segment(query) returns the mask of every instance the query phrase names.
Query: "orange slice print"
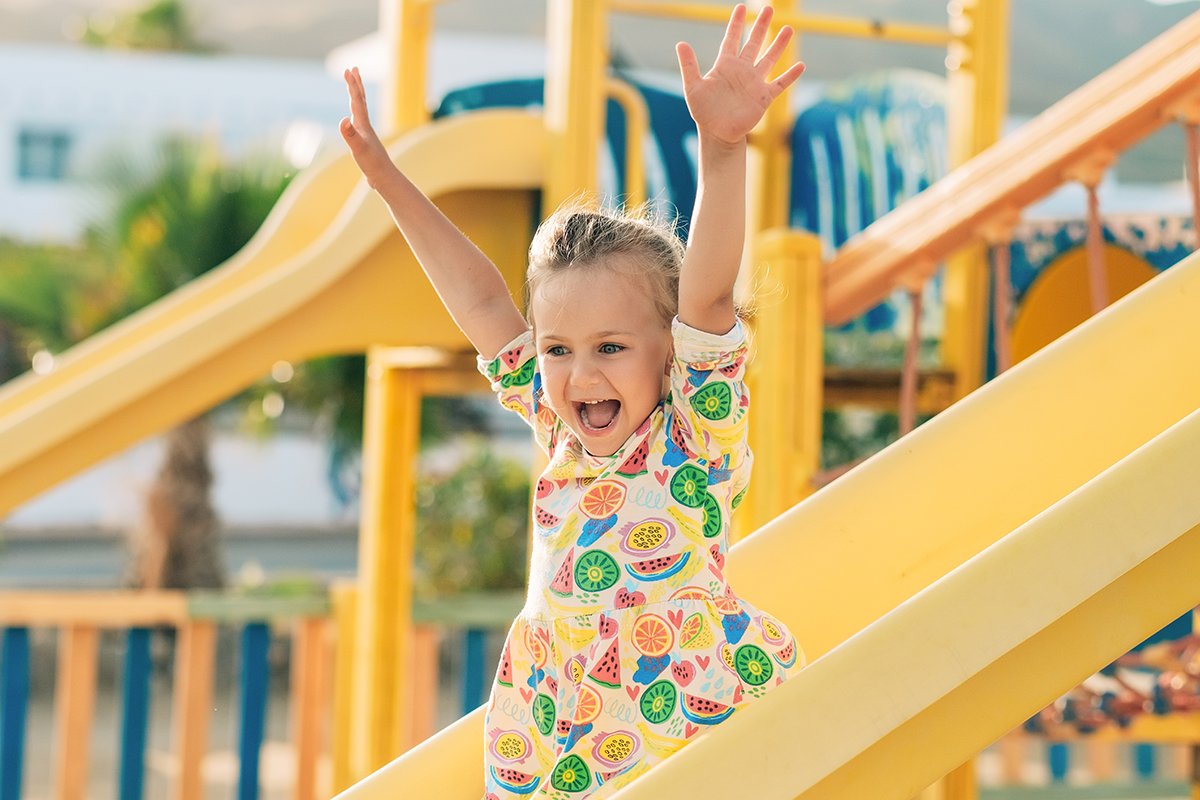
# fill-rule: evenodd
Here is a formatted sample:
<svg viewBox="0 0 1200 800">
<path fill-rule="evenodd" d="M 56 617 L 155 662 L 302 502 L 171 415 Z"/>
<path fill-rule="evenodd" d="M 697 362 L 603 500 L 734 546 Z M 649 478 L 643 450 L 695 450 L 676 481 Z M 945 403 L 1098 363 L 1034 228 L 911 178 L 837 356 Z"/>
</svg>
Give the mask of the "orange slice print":
<svg viewBox="0 0 1200 800">
<path fill-rule="evenodd" d="M 584 495 L 580 502 L 580 511 L 590 518 L 598 520 L 607 518 L 617 511 L 623 503 L 626 493 L 626 487 L 621 483 L 609 480 L 594 482 Z"/>
<path fill-rule="evenodd" d="M 632 631 L 633 645 L 644 655 L 650 657 L 658 657 L 668 653 L 674 641 L 674 635 L 668 624 L 660 617 L 654 614 L 642 614 L 635 623 Z"/>
<path fill-rule="evenodd" d="M 714 607 L 723 615 L 730 615 L 737 614 L 741 612 L 740 604 L 734 599 L 727 596 L 719 596 L 714 598 L 712 602 Z"/>
<path fill-rule="evenodd" d="M 541 668 L 546 664 L 548 655 L 547 648 L 538 635 L 535 633 L 533 628 L 527 628 L 525 638 L 527 647 L 534 662 L 535 668 Z"/>
<path fill-rule="evenodd" d="M 603 705 L 602 700 L 598 692 L 587 684 L 579 684 L 575 708 L 572 718 L 572 722 L 577 725 L 585 725 L 597 719 L 600 714 Z"/>
</svg>

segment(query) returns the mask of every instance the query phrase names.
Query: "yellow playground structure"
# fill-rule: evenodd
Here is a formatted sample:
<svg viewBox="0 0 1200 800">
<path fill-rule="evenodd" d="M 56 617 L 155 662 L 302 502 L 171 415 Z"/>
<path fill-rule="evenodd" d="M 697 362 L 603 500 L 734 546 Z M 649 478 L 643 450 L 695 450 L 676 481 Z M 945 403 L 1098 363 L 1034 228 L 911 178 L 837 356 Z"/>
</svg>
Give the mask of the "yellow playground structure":
<svg viewBox="0 0 1200 800">
<path fill-rule="evenodd" d="M 1200 261 L 1193 255 L 1053 343 L 1022 338 L 1021 362 L 983 387 L 992 275 L 1024 208 L 1070 180 L 1094 189 L 1117 155 L 1166 124 L 1200 124 L 1200 13 L 1191 17 L 999 142 L 1006 105 L 1008 0 L 955 0 L 946 29 L 804 14 L 798 0 L 777 0 L 775 21 L 807 34 L 865 37 L 948 48 L 950 174 L 855 237 L 825 261 L 815 236 L 788 228 L 788 105 L 779 101 L 752 140 L 751 235 L 744 285 L 774 292 L 754 320 L 755 476 L 728 561 L 732 581 L 748 600 L 777 614 L 803 642 L 811 667 L 620 792 L 620 798 L 910 798 L 944 777 L 942 797 L 974 797 L 971 758 L 1037 711 L 1200 601 L 1194 577 L 1200 568 L 1200 371 Z M 413 473 L 421 396 L 482 389 L 466 340 L 442 309 L 384 208 L 344 155 L 300 175 L 244 252 L 215 271 L 58 358 L 50 375 L 27 375 L 0 389 L 0 516 L 56 483 L 143 438 L 202 412 L 257 380 L 274 362 L 347 352 L 369 353 L 363 503 L 357 585 L 339 595 L 338 673 L 334 713 L 334 784 L 344 800 L 422 797 L 477 799 L 482 795 L 482 708 L 414 748 L 411 566 L 414 528 Z M 436 0 L 390 0 L 383 26 L 395 57 L 379 123 L 396 163 L 498 264 L 519 297 L 528 240 L 539 211 L 597 186 L 597 159 L 609 97 L 626 109 L 629 199 L 639 199 L 646 113 L 638 94 L 610 75 L 606 52 L 608 16 L 624 14 L 725 21 L 725 6 L 642 0 L 547 0 L 550 59 L 543 111 L 491 109 L 429 121 L 423 79 Z M 814 495 L 820 455 L 824 327 L 849 321 L 899 289 L 915 294 L 945 264 L 943 365 L 952 373 L 952 407 Z M 1102 243 L 1092 242 L 1088 274 L 1096 311 L 1119 292 L 1107 286 Z M 1015 360 L 1000 291 L 995 344 L 1001 371 Z M 1200 743 L 1200 726 L 1184 721 L 1162 736 Z M 901 412 L 911 414 L 919 376 L 907 370 Z M 180 782 L 199 781 L 198 760 L 184 760 Z"/>
</svg>

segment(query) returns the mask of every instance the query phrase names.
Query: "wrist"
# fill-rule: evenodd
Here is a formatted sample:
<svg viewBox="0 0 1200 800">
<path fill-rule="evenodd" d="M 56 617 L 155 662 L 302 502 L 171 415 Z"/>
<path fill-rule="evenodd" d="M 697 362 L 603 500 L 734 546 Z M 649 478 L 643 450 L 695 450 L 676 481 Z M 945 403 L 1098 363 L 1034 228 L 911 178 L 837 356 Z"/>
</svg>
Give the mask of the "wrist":
<svg viewBox="0 0 1200 800">
<path fill-rule="evenodd" d="M 744 136 L 732 141 L 724 139 L 714 134 L 698 130 L 698 144 L 701 152 L 717 156 L 727 155 L 731 156 L 744 155 L 748 145 L 748 137 Z"/>
</svg>

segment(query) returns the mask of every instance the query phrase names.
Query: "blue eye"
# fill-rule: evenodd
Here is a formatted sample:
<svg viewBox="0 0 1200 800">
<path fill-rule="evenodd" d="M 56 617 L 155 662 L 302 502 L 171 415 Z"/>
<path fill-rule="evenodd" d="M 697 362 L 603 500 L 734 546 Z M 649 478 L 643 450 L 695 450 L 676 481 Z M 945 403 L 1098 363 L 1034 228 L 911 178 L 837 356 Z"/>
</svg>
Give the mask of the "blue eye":
<svg viewBox="0 0 1200 800">
<path fill-rule="evenodd" d="M 548 347 L 544 354 L 552 357 L 565 355 L 567 351 L 565 347 L 559 345 Z"/>
<path fill-rule="evenodd" d="M 599 349 L 602 354 L 615 354 L 625 349 L 623 346 L 610 343 L 602 344 Z"/>
</svg>

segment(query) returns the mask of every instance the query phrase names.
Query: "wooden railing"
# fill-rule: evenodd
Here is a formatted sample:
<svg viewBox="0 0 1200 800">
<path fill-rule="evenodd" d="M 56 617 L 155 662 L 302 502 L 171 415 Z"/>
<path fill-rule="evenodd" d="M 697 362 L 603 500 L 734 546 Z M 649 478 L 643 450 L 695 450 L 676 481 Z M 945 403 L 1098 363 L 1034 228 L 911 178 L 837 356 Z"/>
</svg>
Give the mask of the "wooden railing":
<svg viewBox="0 0 1200 800">
<path fill-rule="evenodd" d="M 895 290 L 917 284 L 959 248 L 982 238 L 994 245 L 1017 220 L 1022 209 L 1068 182 L 1079 181 L 1094 188 L 1117 155 L 1166 125 L 1178 122 L 1194 127 L 1200 120 L 1200 14 L 1194 14 L 900 207 L 881 218 L 841 248 L 825 269 L 825 319 L 834 326 L 855 318 Z"/>
<path fill-rule="evenodd" d="M 316 800 L 351 784 L 348 703 L 352 673 L 348 660 L 353 648 L 355 587 L 347 584 L 324 594 L 284 597 L 165 591 L 49 592 L 0 592 L 0 800 L 21 800 L 27 763 L 50 765 L 51 797 L 55 800 L 84 800 L 88 795 L 96 714 L 99 644 L 102 630 L 124 632 L 124 653 L 117 729 L 111 733 L 119 744 L 116 769 L 117 800 L 142 800 L 148 764 L 153 639 L 159 629 L 173 632 L 175 642 L 171 707 L 172 800 L 199 800 L 206 795 L 201 765 L 208 754 L 216 681 L 218 632 L 223 628 L 237 631 L 239 671 L 237 723 L 237 800 L 257 800 L 270 679 L 268 653 L 273 635 L 288 630 L 291 650 L 288 697 L 289 743 L 294 753 L 291 796 L 297 800 Z M 462 637 L 461 713 L 468 713 L 485 700 L 490 673 L 485 654 L 486 631 L 506 629 L 524 601 L 520 593 L 468 597 L 414 605 L 414 696 L 425 699 L 414 707 L 413 738 L 417 742 L 437 732 L 438 642 L 449 630 Z M 58 636 L 52 743 L 48 754 L 27 753 L 26 732 L 30 709 L 32 631 L 53 628 Z M 332 766 L 326 785 L 318 785 L 319 765 L 326 759 Z"/>
</svg>

